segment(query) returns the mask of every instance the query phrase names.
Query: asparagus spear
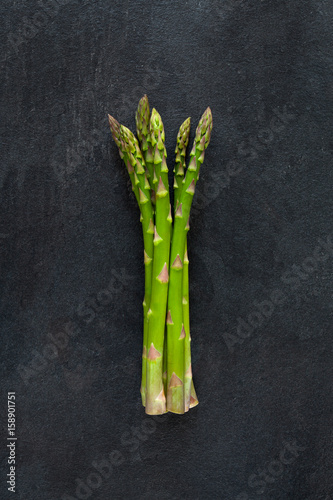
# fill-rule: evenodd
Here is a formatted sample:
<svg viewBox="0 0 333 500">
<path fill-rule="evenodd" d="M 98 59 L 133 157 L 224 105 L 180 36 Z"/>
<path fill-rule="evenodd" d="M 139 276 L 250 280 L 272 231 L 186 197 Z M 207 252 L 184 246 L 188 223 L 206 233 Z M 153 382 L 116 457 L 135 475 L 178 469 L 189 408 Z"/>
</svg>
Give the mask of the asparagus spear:
<svg viewBox="0 0 333 500">
<path fill-rule="evenodd" d="M 191 402 L 191 386 L 194 397 L 192 397 L 192 402 L 193 406 L 198 403 L 194 388 L 192 377 L 191 361 L 190 332 L 189 299 L 189 262 L 187 252 L 187 235 L 185 241 L 185 251 L 184 255 L 182 284 L 183 322 L 185 331 L 184 348 L 184 390 L 185 412 L 189 410 Z M 186 149 L 188 144 L 190 129 L 190 118 L 187 118 L 181 126 L 177 136 L 177 145 L 175 150 L 176 156 L 176 164 L 174 170 L 174 210 L 177 210 L 182 189 L 185 172 L 185 163 Z M 185 227 L 188 231 L 189 226 Z"/>
<path fill-rule="evenodd" d="M 175 216 L 170 257 L 170 279 L 168 295 L 167 365 L 168 369 L 167 380 L 167 410 L 176 413 L 185 413 L 185 405 L 184 382 L 186 371 L 189 375 L 190 366 L 184 366 L 185 360 L 185 349 L 184 342 L 186 335 L 185 327 L 183 321 L 182 292 L 183 278 L 182 274 L 184 259 L 186 235 L 188 228 L 189 215 L 200 167 L 204 159 L 204 152 L 209 144 L 212 126 L 212 117 L 210 108 L 207 109 L 199 121 L 193 146 L 190 156 L 190 161 L 183 184 Z"/>
<path fill-rule="evenodd" d="M 150 187 L 147 176 L 147 172 L 144 166 L 145 164 L 138 142 L 130 130 L 125 127 L 122 127 L 124 138 L 128 140 L 128 146 L 132 152 L 130 159 L 135 169 L 135 173 L 137 176 L 137 183 L 139 187 L 141 218 L 143 228 L 144 246 L 145 280 L 145 294 L 143 304 L 144 326 L 143 344 L 142 365 L 142 378 L 140 390 L 143 404 L 145 407 L 147 388 L 146 383 L 147 373 L 148 337 L 148 313 L 150 305 L 152 288 L 153 257 L 154 253 L 154 217 L 150 194 Z"/>
<path fill-rule="evenodd" d="M 152 190 L 154 189 L 153 182 L 152 183 L 154 168 L 151 146 L 150 133 L 149 126 L 150 128 L 150 112 L 149 103 L 147 95 L 144 95 L 139 102 L 135 117 L 136 123 L 136 129 L 141 151 L 145 161 L 147 171 L 147 175 L 151 190 L 151 200 L 154 206 L 155 199 L 155 195 Z M 147 303 L 145 298 L 145 305 L 144 318 L 145 316 L 144 325 L 143 346 L 142 369 L 141 391 L 143 406 L 145 406 L 146 392 L 146 373 L 148 332 L 148 320 L 147 313 L 149 309 L 150 303 Z M 149 140 L 149 145 L 147 141 L 147 140 Z"/>
<path fill-rule="evenodd" d="M 168 177 L 168 168 L 166 162 L 166 151 L 164 143 L 165 138 L 163 122 L 157 111 L 153 108 L 150 121 L 150 130 L 154 159 L 153 183 L 155 187 L 156 195 L 155 220 L 154 249 L 152 292 L 150 306 L 148 313 L 149 323 L 148 336 L 147 377 L 146 414 L 159 414 L 166 412 L 166 401 L 163 383 L 163 355 L 167 299 L 168 293 L 169 271 L 170 240 L 172 219 L 169 192 Z"/>
<path fill-rule="evenodd" d="M 152 274 L 154 221 L 153 212 L 150 195 L 150 188 L 145 167 L 144 160 L 139 147 L 138 141 L 130 130 L 117 122 L 114 118 L 109 115 L 109 121 L 113 137 L 119 149 L 120 155 L 124 160 L 131 179 L 132 185 L 141 213 L 140 219 L 142 224 L 144 247 L 145 279 L 145 294 L 143 304 L 144 326 L 142 362 L 142 381 L 140 390 L 142 399 L 143 407 L 146 403 L 146 366 L 148 331 L 148 315 L 151 293 Z"/>
</svg>

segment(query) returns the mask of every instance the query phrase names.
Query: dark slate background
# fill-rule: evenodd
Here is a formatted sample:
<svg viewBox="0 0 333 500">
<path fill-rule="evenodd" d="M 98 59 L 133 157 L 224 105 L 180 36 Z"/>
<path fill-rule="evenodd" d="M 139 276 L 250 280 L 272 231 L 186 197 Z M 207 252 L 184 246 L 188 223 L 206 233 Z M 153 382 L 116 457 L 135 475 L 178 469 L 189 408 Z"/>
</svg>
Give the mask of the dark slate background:
<svg viewBox="0 0 333 500">
<path fill-rule="evenodd" d="M 1 1 L 1 118 L 2 158 L 0 170 L 1 208 L 0 234 L 1 252 L 1 420 L 3 424 L 1 497 L 29 500 L 118 499 L 329 500 L 333 498 L 332 401 L 332 263 L 333 259 L 332 194 L 332 41 L 333 4 L 328 0 L 122 1 L 88 0 Z M 193 370 L 200 405 L 183 416 L 148 417 L 144 414 L 139 395 L 141 361 L 143 284 L 142 241 L 139 214 L 127 177 L 108 128 L 107 112 L 134 130 L 134 113 L 139 99 L 145 92 L 163 117 L 171 168 L 178 125 L 188 116 L 192 116 L 192 132 L 208 104 L 213 112 L 214 128 L 195 199 L 189 236 Z M 6 490 L 6 391 L 17 391 L 17 496 Z M 114 464 L 100 475 L 94 466 L 107 459 Z M 236 332 L 241 320 L 258 324 Z M 319 239 L 329 248 L 318 253 Z"/>
</svg>

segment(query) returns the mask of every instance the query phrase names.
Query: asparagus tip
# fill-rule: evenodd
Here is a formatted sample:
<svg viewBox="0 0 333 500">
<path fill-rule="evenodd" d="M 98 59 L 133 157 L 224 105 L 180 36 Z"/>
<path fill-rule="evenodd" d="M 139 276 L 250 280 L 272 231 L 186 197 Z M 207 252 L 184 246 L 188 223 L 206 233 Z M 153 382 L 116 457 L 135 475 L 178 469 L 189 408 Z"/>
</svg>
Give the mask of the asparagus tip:
<svg viewBox="0 0 333 500">
<path fill-rule="evenodd" d="M 150 116 L 149 102 L 146 93 L 139 101 L 135 117 L 137 134 L 139 141 L 142 142 L 147 133 L 147 128 L 149 124 Z"/>
<path fill-rule="evenodd" d="M 108 113 L 108 118 L 110 126 L 113 128 L 119 128 L 120 126 L 119 122 L 112 116 L 109 114 Z"/>
</svg>

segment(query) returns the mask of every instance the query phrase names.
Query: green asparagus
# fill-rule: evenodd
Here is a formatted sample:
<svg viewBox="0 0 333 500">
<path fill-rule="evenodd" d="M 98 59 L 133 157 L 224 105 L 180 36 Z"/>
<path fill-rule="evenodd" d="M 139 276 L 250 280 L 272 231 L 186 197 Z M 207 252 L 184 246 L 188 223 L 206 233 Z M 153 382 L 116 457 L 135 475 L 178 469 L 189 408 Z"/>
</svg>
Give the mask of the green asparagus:
<svg viewBox="0 0 333 500">
<path fill-rule="evenodd" d="M 144 320 L 141 389 L 142 403 L 147 414 L 154 415 L 170 412 L 181 414 L 198 404 L 192 377 L 189 299 L 189 265 L 187 243 L 190 211 L 200 167 L 203 162 L 205 151 L 210 141 L 212 126 L 212 117 L 210 107 L 206 110 L 199 121 L 187 171 L 185 161 L 190 129 L 190 118 L 186 119 L 180 127 L 177 137 L 176 154 L 174 173 L 174 211 L 171 210 L 168 176 L 167 155 L 165 147 L 165 134 L 162 120 L 155 108 L 150 112 L 148 99 L 146 95 L 140 100 L 135 117 L 137 137 L 126 127 L 109 115 L 109 122 L 112 135 L 127 169 L 131 182 L 133 191 L 139 206 L 143 232 L 145 275 L 145 291 L 143 303 L 143 316 Z"/>
</svg>

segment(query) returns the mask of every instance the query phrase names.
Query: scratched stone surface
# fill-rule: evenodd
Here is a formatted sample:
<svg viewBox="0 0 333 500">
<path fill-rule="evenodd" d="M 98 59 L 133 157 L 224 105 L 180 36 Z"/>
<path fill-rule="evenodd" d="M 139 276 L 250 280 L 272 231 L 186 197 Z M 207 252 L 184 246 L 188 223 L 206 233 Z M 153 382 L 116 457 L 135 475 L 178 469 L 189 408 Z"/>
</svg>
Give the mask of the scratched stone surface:
<svg viewBox="0 0 333 500">
<path fill-rule="evenodd" d="M 1 494 L 2 499 L 38 500 L 113 499 L 331 500 L 333 496 L 332 404 L 333 218 L 332 124 L 333 4 L 328 0 L 214 0 L 107 1 L 103 0 L 7 0 L 0 3 L 1 79 L 0 249 L 1 317 Z M 175 141 L 179 125 L 189 115 L 192 119 L 191 141 L 197 122 L 208 104 L 213 112 L 214 128 L 194 200 L 189 237 L 191 322 L 193 371 L 200 404 L 184 416 L 169 415 L 153 418 L 145 415 L 140 400 L 143 283 L 142 240 L 138 207 L 108 127 L 107 112 L 134 131 L 134 114 L 139 98 L 145 93 L 161 114 L 165 125 L 169 167 L 173 167 Z M 8 491 L 7 393 L 11 391 L 16 392 L 16 495 Z"/>
</svg>

